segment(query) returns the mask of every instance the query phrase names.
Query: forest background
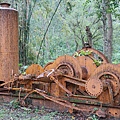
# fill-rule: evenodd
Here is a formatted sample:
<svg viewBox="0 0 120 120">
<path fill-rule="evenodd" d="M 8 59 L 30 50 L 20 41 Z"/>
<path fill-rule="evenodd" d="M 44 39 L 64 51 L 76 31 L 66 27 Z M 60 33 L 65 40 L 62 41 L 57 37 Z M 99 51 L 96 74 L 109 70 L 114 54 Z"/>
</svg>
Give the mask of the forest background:
<svg viewBox="0 0 120 120">
<path fill-rule="evenodd" d="M 49 62 L 53 61 L 59 56 L 67 54 L 72 56 L 76 51 L 80 49 L 84 46 L 85 42 L 91 42 L 92 47 L 104 53 L 108 57 L 109 61 L 115 63 L 115 64 L 120 63 L 120 13 L 119 0 L 10 0 L 6 1 L 4 0 L 0 0 L 0 2 L 7 2 L 11 4 L 11 7 L 17 9 L 19 13 L 19 62 L 21 66 L 29 65 L 33 63 L 37 63 L 43 66 Z M 86 34 L 86 30 L 88 27 L 90 33 Z M 89 40 L 88 34 L 92 37 Z"/>
</svg>

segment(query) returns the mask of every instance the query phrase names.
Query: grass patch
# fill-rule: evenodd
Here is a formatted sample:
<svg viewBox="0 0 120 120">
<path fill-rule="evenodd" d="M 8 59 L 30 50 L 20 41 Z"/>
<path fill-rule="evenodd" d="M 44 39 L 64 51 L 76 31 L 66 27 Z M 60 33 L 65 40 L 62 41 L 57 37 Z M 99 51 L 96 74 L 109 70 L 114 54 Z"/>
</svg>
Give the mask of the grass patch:
<svg viewBox="0 0 120 120">
<path fill-rule="evenodd" d="M 0 119 L 2 119 L 6 116 L 6 112 L 3 108 L 3 110 L 0 110 Z"/>
</svg>

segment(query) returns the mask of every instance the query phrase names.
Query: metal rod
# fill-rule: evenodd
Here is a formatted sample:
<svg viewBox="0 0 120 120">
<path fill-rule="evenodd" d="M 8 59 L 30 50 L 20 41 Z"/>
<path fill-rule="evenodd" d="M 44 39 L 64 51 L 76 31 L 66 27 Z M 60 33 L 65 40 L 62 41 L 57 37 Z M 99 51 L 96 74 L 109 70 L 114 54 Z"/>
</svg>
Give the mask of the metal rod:
<svg viewBox="0 0 120 120">
<path fill-rule="evenodd" d="M 79 82 L 83 82 L 86 83 L 88 81 L 77 78 L 66 75 L 61 75 L 67 78 L 73 79 L 79 81 Z"/>
</svg>

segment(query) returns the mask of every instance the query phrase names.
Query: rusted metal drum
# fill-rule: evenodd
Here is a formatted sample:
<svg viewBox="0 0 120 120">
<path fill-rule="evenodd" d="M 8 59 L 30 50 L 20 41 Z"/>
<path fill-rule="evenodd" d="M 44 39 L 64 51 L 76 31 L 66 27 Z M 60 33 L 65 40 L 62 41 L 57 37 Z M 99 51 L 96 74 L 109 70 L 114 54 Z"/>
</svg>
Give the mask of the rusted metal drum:
<svg viewBox="0 0 120 120">
<path fill-rule="evenodd" d="M 16 73 L 17 75 L 18 71 L 19 67 L 18 68 L 19 58 L 18 41 L 18 14 L 17 10 L 13 9 L 14 8 L 9 8 L 10 4 L 5 3 L 1 3 L 0 10 L 0 81 L 2 81 L 6 82 L 10 80 L 13 73 Z"/>
</svg>

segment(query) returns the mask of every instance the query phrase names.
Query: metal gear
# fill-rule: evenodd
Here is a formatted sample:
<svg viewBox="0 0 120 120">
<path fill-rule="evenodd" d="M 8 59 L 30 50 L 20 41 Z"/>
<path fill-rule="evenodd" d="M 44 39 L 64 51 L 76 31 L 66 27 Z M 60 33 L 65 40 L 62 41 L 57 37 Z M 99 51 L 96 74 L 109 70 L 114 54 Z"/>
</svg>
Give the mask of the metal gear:
<svg viewBox="0 0 120 120">
<path fill-rule="evenodd" d="M 113 94 L 115 97 L 118 93 L 120 88 L 119 87 L 119 80 L 115 73 L 109 72 L 104 72 L 102 73 L 97 77 L 103 82 L 103 83 L 108 82 L 110 83 L 112 87 Z"/>
<path fill-rule="evenodd" d="M 60 96 L 64 96 L 66 95 L 66 91 L 70 90 L 69 91 L 74 94 L 76 93 L 76 90 L 78 86 L 74 84 L 67 82 L 65 82 L 71 78 L 67 78 L 63 76 L 61 76 L 64 75 L 68 75 L 68 76 L 77 78 L 82 79 L 82 70 L 76 59 L 74 57 L 67 55 L 63 55 L 65 56 L 61 56 L 56 59 L 50 66 L 49 68 L 53 67 L 51 68 L 57 70 L 58 70 L 60 74 L 62 74 L 62 75 L 58 76 L 57 75 L 58 79 L 59 85 L 57 83 L 56 85 L 58 86 L 56 90 L 59 97 Z M 59 87 L 60 84 L 63 86 L 61 87 Z M 51 92 L 52 94 L 54 93 L 52 92 Z M 63 89 L 61 88 L 65 88 Z M 66 90 L 65 89 L 66 88 Z"/>
<path fill-rule="evenodd" d="M 47 70 L 53 69 L 52 65 L 53 63 L 54 62 L 50 62 L 46 64 L 43 69 L 46 71 Z"/>
<path fill-rule="evenodd" d="M 80 78 L 81 80 L 82 76 L 82 71 L 80 66 L 74 57 L 67 55 L 62 56 L 59 57 L 53 62 L 52 67 L 55 69 L 59 69 L 63 74 L 68 75 L 72 77 Z"/>
<path fill-rule="evenodd" d="M 116 66 L 112 64 L 104 64 L 102 65 L 95 70 L 91 77 L 91 79 L 94 78 L 100 79 L 103 84 L 106 82 L 108 82 L 112 85 L 113 95 L 115 96 L 119 93 L 120 87 L 120 81 L 119 80 L 120 76 L 119 73 L 120 75 L 119 67 Z"/>
<path fill-rule="evenodd" d="M 85 88 L 87 93 L 91 96 L 98 97 L 103 91 L 103 86 L 102 82 L 98 79 L 94 79 L 96 78 L 93 79 L 89 79 L 86 83 Z"/>
<path fill-rule="evenodd" d="M 119 66 L 114 65 L 109 63 L 105 64 L 103 64 L 97 68 L 91 76 L 90 79 L 97 79 L 101 80 L 101 81 L 103 84 L 103 92 L 98 96 L 98 100 L 104 103 L 111 104 L 120 104 L 120 103 L 117 98 L 119 98 L 120 94 L 119 95 L 120 91 L 120 71 Z"/>
<path fill-rule="evenodd" d="M 70 64 L 68 63 L 62 63 L 58 65 L 57 68 L 58 69 L 64 74 L 66 75 L 73 76 L 74 76 L 74 70 Z"/>
</svg>

